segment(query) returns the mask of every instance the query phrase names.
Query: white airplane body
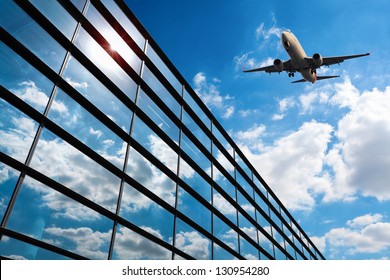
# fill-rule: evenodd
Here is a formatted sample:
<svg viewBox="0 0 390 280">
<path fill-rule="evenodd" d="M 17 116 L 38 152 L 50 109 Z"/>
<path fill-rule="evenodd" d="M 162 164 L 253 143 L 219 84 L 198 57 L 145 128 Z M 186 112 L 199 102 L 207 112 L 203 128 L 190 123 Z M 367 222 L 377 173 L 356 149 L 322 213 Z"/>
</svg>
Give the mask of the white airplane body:
<svg viewBox="0 0 390 280">
<path fill-rule="evenodd" d="M 314 83 L 319 80 L 335 78 L 340 76 L 317 76 L 316 71 L 319 68 L 324 65 L 327 66 L 334 64 L 339 64 L 345 60 L 369 55 L 369 53 L 360 54 L 344 56 L 328 57 L 323 57 L 316 52 L 312 57 L 308 57 L 296 36 L 290 31 L 284 31 L 281 35 L 281 41 L 284 48 L 290 57 L 290 59 L 284 62 L 279 59 L 275 59 L 273 65 L 258 68 L 249 70 L 243 70 L 243 72 L 250 72 L 263 71 L 269 73 L 287 71 L 290 77 L 294 77 L 294 73 L 298 72 L 302 75 L 303 79 L 295 81 L 292 83 L 305 82 L 310 82 Z"/>
</svg>

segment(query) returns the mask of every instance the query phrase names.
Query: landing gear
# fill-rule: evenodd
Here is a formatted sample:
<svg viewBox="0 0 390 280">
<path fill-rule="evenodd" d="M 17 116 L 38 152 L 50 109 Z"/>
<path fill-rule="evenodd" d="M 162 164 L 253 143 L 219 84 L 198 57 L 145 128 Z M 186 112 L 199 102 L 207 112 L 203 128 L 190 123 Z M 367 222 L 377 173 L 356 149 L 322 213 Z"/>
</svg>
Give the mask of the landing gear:
<svg viewBox="0 0 390 280">
<path fill-rule="evenodd" d="M 311 74 L 316 74 L 316 69 L 311 69 Z"/>
<path fill-rule="evenodd" d="M 291 73 L 288 73 L 289 78 L 290 77 L 294 77 L 294 73 L 293 72 L 289 72 Z"/>
</svg>

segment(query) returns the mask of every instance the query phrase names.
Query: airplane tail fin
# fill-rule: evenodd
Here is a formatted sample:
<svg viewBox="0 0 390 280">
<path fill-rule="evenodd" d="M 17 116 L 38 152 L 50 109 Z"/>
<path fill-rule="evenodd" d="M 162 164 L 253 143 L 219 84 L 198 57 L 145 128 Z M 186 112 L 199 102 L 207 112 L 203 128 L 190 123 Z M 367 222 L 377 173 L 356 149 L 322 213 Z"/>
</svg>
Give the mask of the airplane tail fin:
<svg viewBox="0 0 390 280">
<path fill-rule="evenodd" d="M 321 80 L 334 78 L 341 77 L 337 75 L 338 76 L 318 76 L 317 75 L 316 80 Z M 294 81 L 291 83 L 295 83 L 308 82 L 305 79 L 302 79 Z"/>
</svg>

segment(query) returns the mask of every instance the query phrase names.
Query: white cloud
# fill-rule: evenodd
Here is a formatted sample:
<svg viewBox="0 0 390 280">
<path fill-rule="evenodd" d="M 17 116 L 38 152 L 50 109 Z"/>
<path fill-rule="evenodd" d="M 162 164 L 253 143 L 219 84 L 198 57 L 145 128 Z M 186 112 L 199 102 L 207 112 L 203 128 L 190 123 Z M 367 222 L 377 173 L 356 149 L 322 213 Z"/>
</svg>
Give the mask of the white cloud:
<svg viewBox="0 0 390 280">
<path fill-rule="evenodd" d="M 329 181 L 323 171 L 323 160 L 331 137 L 332 127 L 328 124 L 312 121 L 303 124 L 299 129 L 275 141 L 272 146 L 260 146 L 261 149 L 250 146 L 244 141 L 239 142 L 241 148 L 248 158 L 275 192 L 280 199 L 289 209 L 296 210 L 310 210 L 315 204 L 313 193 L 318 193 L 326 191 L 329 187 Z M 261 137 L 256 140 L 261 143 Z"/>
<path fill-rule="evenodd" d="M 215 81 L 215 77 L 213 83 L 209 83 L 204 73 L 200 72 L 193 77 L 194 89 L 195 91 L 210 110 L 215 110 L 219 113 L 222 118 L 227 119 L 233 116 L 235 109 L 231 103 L 232 97 L 228 95 L 222 95 L 219 90 Z M 217 83 L 220 83 L 219 79 Z"/>
<path fill-rule="evenodd" d="M 278 109 L 279 113 L 272 116 L 272 120 L 280 120 L 284 119 L 286 112 L 288 109 L 293 107 L 296 106 L 296 102 L 294 97 L 287 97 L 282 99 L 281 99 L 278 104 Z"/>
<path fill-rule="evenodd" d="M 283 29 L 276 26 L 276 21 L 274 17 L 274 25 L 270 28 L 269 29 L 265 28 L 265 24 L 263 23 L 262 23 L 257 27 L 255 32 L 256 34 L 256 38 L 259 39 L 269 40 L 271 36 L 275 36 L 279 38 L 280 38 L 281 34 L 283 31 Z"/>
<path fill-rule="evenodd" d="M 189 232 L 182 232 L 182 231 L 176 234 L 175 246 L 183 251 L 197 259 L 209 259 L 210 253 L 210 240 L 201 236 L 197 231 Z"/>
<path fill-rule="evenodd" d="M 321 237 L 313 237 L 311 238 L 319 247 L 322 252 L 328 252 L 332 258 L 336 259 L 354 255 L 358 253 L 363 253 L 367 254 L 374 253 L 380 253 L 390 248 L 390 223 L 386 222 L 382 222 L 382 214 L 367 214 L 362 216 L 361 216 L 347 222 L 346 227 L 334 228 L 332 229 Z"/>
<path fill-rule="evenodd" d="M 66 77 L 65 79 L 70 85 L 76 89 L 85 89 L 89 87 L 89 84 L 86 82 L 85 81 L 80 83 L 81 82 L 77 82 L 70 79 L 72 78 Z"/>
<path fill-rule="evenodd" d="M 44 93 L 41 89 L 36 86 L 35 82 L 29 80 L 17 84 L 21 87 L 15 89 L 11 89 L 12 92 L 24 101 L 42 110 L 46 107 L 49 99 L 48 96 L 51 93 Z M 54 101 L 52 105 L 52 109 L 58 112 L 63 114 L 68 112 L 67 107 L 62 102 Z"/>
<path fill-rule="evenodd" d="M 45 233 L 49 235 L 59 237 L 73 243 L 74 248 L 73 251 L 83 256 L 93 259 L 107 259 L 108 253 L 107 249 L 102 248 L 107 248 L 111 238 L 112 233 L 111 229 L 107 232 L 94 231 L 90 228 L 86 227 L 74 228 L 68 228 L 50 227 L 45 229 Z M 48 238 L 47 241 L 51 241 Z"/>
<path fill-rule="evenodd" d="M 114 252 L 116 256 L 120 259 L 149 259 L 153 260 L 170 259 L 172 253 L 164 248 L 151 241 L 132 231 L 124 227 L 121 227 L 116 234 Z M 160 232 L 148 227 L 141 227 L 145 230 L 162 239 Z"/>
<path fill-rule="evenodd" d="M 335 179 L 343 182 L 343 184 L 366 196 L 371 196 L 375 197 L 379 200 L 389 200 L 388 183 L 390 179 L 390 146 L 387 144 L 390 143 L 390 86 L 383 91 L 376 89 L 360 93 L 347 81 L 336 86 L 336 98 L 331 99 L 341 101 L 337 104 L 341 107 L 348 106 L 351 110 L 339 121 L 336 133 L 339 143 L 335 145 L 328 157 L 328 163 L 335 171 L 336 176 Z M 352 97 L 346 98 L 344 93 L 349 93 Z M 336 187 L 333 191 L 337 193 Z"/>
<path fill-rule="evenodd" d="M 94 130 L 91 126 L 89 129 L 90 134 L 95 135 L 98 139 L 102 136 L 103 132 L 100 130 Z"/>
<path fill-rule="evenodd" d="M 377 214 L 371 215 L 372 214 L 368 214 L 361 216 L 357 217 L 352 220 L 347 221 L 347 225 L 352 228 L 363 227 L 369 225 L 373 223 L 379 222 L 382 220 L 383 216 L 381 214 Z"/>
</svg>

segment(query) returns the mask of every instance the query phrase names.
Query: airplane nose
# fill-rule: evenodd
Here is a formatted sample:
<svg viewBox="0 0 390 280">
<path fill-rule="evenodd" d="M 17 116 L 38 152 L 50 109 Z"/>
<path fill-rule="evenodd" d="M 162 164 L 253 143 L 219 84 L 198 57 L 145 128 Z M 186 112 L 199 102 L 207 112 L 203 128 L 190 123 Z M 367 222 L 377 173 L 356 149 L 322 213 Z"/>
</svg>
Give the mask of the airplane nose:
<svg viewBox="0 0 390 280">
<path fill-rule="evenodd" d="M 286 35 L 286 31 L 285 31 L 281 33 L 281 37 L 282 41 L 286 41 L 287 36 Z"/>
</svg>

